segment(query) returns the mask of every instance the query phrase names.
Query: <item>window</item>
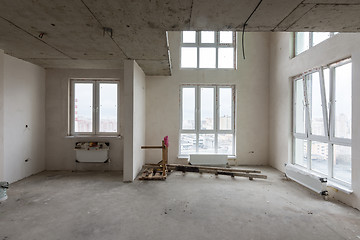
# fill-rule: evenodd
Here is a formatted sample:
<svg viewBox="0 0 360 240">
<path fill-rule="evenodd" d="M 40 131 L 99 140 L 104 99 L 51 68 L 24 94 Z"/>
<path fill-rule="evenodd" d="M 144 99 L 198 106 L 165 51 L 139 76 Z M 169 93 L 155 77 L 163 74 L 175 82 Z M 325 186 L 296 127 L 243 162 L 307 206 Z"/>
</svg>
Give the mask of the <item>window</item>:
<svg viewBox="0 0 360 240">
<path fill-rule="evenodd" d="M 118 81 L 98 80 L 71 80 L 71 135 L 79 135 L 83 134 L 88 135 L 94 135 L 98 134 L 105 135 L 113 135 L 118 133 Z"/>
<path fill-rule="evenodd" d="M 234 119 L 235 113 L 234 86 L 204 85 L 182 85 L 180 91 L 181 102 L 180 147 L 180 155 L 185 155 L 197 153 L 219 153 L 223 154 L 234 155 L 235 151 L 235 123 Z"/>
<path fill-rule="evenodd" d="M 217 32 L 213 31 L 182 31 L 181 52 L 181 68 L 202 68 L 209 69 L 214 68 L 235 69 L 236 63 L 236 48 L 235 39 L 236 35 L 235 32 L 229 31 L 221 31 Z"/>
<path fill-rule="evenodd" d="M 293 163 L 306 168 L 341 184 L 350 186 L 351 182 L 351 110 L 352 100 L 351 96 L 352 86 L 352 64 L 350 60 L 345 60 L 338 63 L 317 69 L 302 75 L 294 79 L 294 89 L 293 102 L 294 116 L 293 133 L 294 137 L 293 150 L 294 154 Z"/>
<path fill-rule="evenodd" d="M 337 32 L 295 32 L 295 56 L 322 42 L 335 35 L 339 33 Z"/>
</svg>

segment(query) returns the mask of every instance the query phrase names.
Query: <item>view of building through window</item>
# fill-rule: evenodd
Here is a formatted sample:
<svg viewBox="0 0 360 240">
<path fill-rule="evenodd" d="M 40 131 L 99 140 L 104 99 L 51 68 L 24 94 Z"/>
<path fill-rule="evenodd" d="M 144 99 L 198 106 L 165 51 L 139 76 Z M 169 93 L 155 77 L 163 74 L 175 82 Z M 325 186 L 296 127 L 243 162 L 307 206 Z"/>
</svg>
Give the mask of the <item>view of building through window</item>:
<svg viewBox="0 0 360 240">
<path fill-rule="evenodd" d="M 230 86 L 204 86 L 199 85 L 195 86 L 183 86 L 181 89 L 181 111 L 182 119 L 181 117 L 180 143 L 180 154 L 203 153 L 217 153 L 234 154 L 234 87 Z"/>
<path fill-rule="evenodd" d="M 99 132 L 104 133 L 116 133 L 117 131 L 118 100 L 117 93 L 118 95 L 118 83 L 111 82 L 91 81 L 79 81 L 73 81 L 73 92 L 74 96 L 73 101 L 73 128 L 74 133 L 90 133 L 94 134 Z"/>
<path fill-rule="evenodd" d="M 299 78 L 295 79 L 294 86 L 294 163 L 334 179 L 350 184 L 351 182 L 351 100 L 352 64 L 349 60 L 332 65 L 328 68 L 323 68 L 303 75 Z"/>
</svg>

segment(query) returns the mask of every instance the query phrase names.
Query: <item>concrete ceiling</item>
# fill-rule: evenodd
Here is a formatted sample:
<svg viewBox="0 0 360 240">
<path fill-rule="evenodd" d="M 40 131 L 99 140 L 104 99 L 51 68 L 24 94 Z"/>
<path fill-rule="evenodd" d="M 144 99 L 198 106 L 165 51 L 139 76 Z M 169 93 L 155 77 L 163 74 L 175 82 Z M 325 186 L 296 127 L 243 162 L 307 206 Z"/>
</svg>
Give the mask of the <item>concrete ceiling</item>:
<svg viewBox="0 0 360 240">
<path fill-rule="evenodd" d="M 254 0 L 105 0 L 61 0 L 56 1 L 40 0 L 0 0 L 0 46 L 6 53 L 47 68 L 82 68 L 115 69 L 123 68 L 123 59 L 135 59 L 147 75 L 171 75 L 171 66 L 166 31 L 197 30 L 236 30 L 241 31 L 244 23 L 259 2 Z M 263 0 L 259 7 L 249 21 L 245 31 L 321 31 L 358 32 L 360 28 L 360 0 Z M 104 27 L 112 29 L 112 33 L 103 31 Z"/>
</svg>

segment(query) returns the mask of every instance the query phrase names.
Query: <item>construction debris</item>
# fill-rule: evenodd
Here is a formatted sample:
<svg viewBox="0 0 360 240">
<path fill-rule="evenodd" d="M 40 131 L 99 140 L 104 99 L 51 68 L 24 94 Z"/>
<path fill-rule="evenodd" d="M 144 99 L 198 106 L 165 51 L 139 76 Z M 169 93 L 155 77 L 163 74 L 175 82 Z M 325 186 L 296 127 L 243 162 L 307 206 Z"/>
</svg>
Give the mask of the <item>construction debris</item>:
<svg viewBox="0 0 360 240">
<path fill-rule="evenodd" d="M 144 165 L 144 170 L 138 180 L 165 180 L 167 176 L 168 171 L 194 172 L 199 173 L 209 173 L 217 175 L 227 175 L 233 177 L 245 177 L 250 179 L 248 180 L 252 180 L 255 178 L 263 179 L 267 179 L 267 175 L 258 174 L 262 172 L 258 170 L 237 169 L 233 168 L 209 167 L 207 166 L 171 164 L 168 164 L 168 137 L 166 136 L 162 142 L 162 146 L 142 146 L 141 149 L 162 149 L 162 160 L 157 164 L 148 164 Z"/>
</svg>

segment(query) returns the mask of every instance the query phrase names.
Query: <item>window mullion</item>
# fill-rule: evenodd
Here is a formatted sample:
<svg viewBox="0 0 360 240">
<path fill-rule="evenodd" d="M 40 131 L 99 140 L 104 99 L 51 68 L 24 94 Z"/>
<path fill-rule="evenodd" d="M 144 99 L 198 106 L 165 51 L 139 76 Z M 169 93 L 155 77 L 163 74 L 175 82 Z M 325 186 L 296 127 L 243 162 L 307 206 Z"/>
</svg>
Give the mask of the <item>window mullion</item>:
<svg viewBox="0 0 360 240">
<path fill-rule="evenodd" d="M 310 169 L 311 169 L 311 142 L 309 139 L 309 137 L 311 133 L 310 111 L 309 110 L 309 101 L 307 87 L 307 79 L 308 79 L 305 74 L 303 77 L 304 94 L 305 106 L 305 121 L 306 119 L 305 125 L 307 137 L 307 168 Z"/>
<path fill-rule="evenodd" d="M 306 75 L 303 75 L 303 81 L 304 95 L 305 113 L 305 131 L 308 139 L 309 135 L 310 137 L 311 131 L 310 118 L 309 103 L 307 87 L 307 79 Z"/>
<path fill-rule="evenodd" d="M 218 128 L 219 118 L 218 120 L 219 116 L 218 111 L 219 111 L 218 102 L 218 87 L 215 87 L 215 91 L 214 104 L 214 117 L 215 125 L 214 123 L 215 137 L 215 152 L 218 153 L 218 136 L 219 126 Z"/>
<path fill-rule="evenodd" d="M 93 119 L 93 132 L 94 134 L 98 134 L 99 132 L 99 127 L 98 129 L 99 123 L 99 87 L 99 83 L 98 81 L 94 81 L 93 84 Z"/>
<path fill-rule="evenodd" d="M 329 69 L 330 79 L 330 102 L 329 100 L 330 105 L 329 124 L 329 136 L 331 141 L 335 140 L 334 139 L 334 135 L 335 115 L 335 91 L 334 72 L 334 67 L 330 67 Z"/>
<path fill-rule="evenodd" d="M 195 120 L 196 138 L 196 153 L 200 152 L 199 151 L 199 130 L 201 126 L 200 119 L 200 110 L 201 112 L 200 106 L 201 102 L 200 96 L 200 92 L 201 90 L 199 86 L 196 86 L 195 95 L 195 107 L 196 111 Z"/>
<path fill-rule="evenodd" d="M 323 68 L 321 67 L 319 71 L 320 84 L 321 96 L 322 109 L 325 134 L 325 137 L 326 135 L 329 139 L 329 127 L 328 120 L 326 99 L 325 86 L 324 79 Z"/>
</svg>

